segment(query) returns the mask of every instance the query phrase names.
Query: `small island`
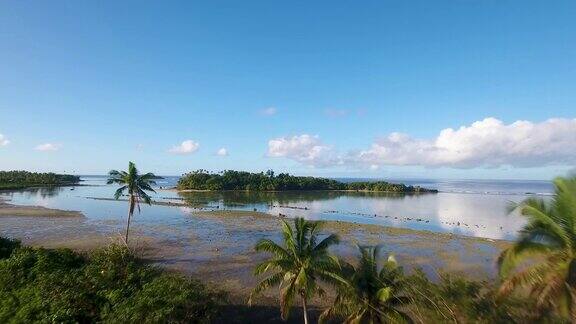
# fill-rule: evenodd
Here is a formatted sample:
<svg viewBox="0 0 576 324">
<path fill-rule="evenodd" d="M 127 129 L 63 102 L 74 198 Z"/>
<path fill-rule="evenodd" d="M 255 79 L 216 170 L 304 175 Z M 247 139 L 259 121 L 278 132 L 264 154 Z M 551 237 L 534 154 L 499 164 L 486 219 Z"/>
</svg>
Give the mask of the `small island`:
<svg viewBox="0 0 576 324">
<path fill-rule="evenodd" d="M 434 189 L 428 189 L 417 186 L 410 186 L 402 184 L 396 184 L 383 181 L 365 182 L 352 182 L 348 183 L 326 178 L 303 176 L 295 176 L 285 173 L 281 173 L 277 175 L 270 169 L 266 172 L 254 173 L 243 171 L 239 171 L 229 170 L 218 173 L 209 172 L 201 169 L 183 175 L 179 180 L 177 186 L 177 190 L 232 191 L 305 191 L 309 190 L 342 191 L 362 191 L 379 192 L 402 193 L 437 193 L 438 191 Z"/>
<path fill-rule="evenodd" d="M 80 183 L 80 177 L 78 176 L 52 173 L 40 173 L 24 171 L 0 171 L 0 190 L 5 189 L 22 189 L 32 187 L 36 187 L 43 186 L 41 187 L 59 186 L 74 185 Z"/>
</svg>

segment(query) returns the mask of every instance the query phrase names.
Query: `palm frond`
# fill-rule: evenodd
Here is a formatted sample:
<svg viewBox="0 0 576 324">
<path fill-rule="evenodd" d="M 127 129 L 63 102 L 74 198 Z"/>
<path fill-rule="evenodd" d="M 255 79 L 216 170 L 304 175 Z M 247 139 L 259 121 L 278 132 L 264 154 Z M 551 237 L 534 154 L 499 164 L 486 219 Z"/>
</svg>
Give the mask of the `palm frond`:
<svg viewBox="0 0 576 324">
<path fill-rule="evenodd" d="M 253 297 L 265 290 L 266 290 L 271 287 L 280 285 L 282 281 L 284 276 L 283 273 L 277 273 L 261 281 L 252 291 L 249 297 L 248 304 L 251 305 L 253 300 Z"/>
<path fill-rule="evenodd" d="M 547 271 L 551 269 L 551 265 L 547 263 L 540 263 L 533 266 L 528 267 L 528 268 L 510 275 L 502 282 L 500 288 L 499 292 L 501 295 L 510 293 L 511 291 L 520 286 L 532 287 L 536 285 L 540 284 L 544 282 Z"/>
<path fill-rule="evenodd" d="M 529 198 L 514 206 L 528 221 L 519 234 L 515 244 L 502 252 L 498 259 L 499 270 L 503 280 L 500 289 L 500 294 L 506 294 L 519 287 L 528 288 L 537 299 L 538 307 L 552 306 L 561 312 L 568 312 L 576 314 L 576 304 L 571 301 L 571 290 L 576 285 L 570 265 L 574 262 L 576 252 L 576 177 L 569 178 L 558 178 L 554 180 L 555 191 L 552 199 Z"/>
<path fill-rule="evenodd" d="M 269 239 L 260 239 L 255 246 L 255 250 L 258 252 L 268 252 L 280 257 L 287 259 L 289 259 L 293 258 L 293 254 L 292 256 L 287 250 L 276 243 Z"/>
<path fill-rule="evenodd" d="M 294 260 L 288 259 L 270 259 L 272 260 L 267 260 L 260 263 L 255 267 L 254 272 L 255 275 L 259 275 L 264 273 L 272 269 L 277 269 L 285 271 L 287 271 L 295 267 L 296 266 L 293 261 Z"/>
<path fill-rule="evenodd" d="M 536 256 L 541 254 L 545 254 L 551 251 L 550 247 L 547 246 L 541 243 L 537 243 L 530 240 L 521 240 L 501 253 L 497 260 L 497 263 L 499 267 L 499 272 L 501 277 L 506 277 L 510 272 L 513 268 L 517 266 L 518 262 L 523 260 L 528 257 L 532 256 Z"/>
<path fill-rule="evenodd" d="M 554 238 L 566 245 L 570 246 L 571 242 L 570 238 L 562 226 L 555 221 L 548 213 L 551 213 L 543 207 L 541 202 L 533 199 L 529 199 L 521 206 L 521 214 L 528 219 L 528 226 L 532 226 L 532 228 L 538 228 L 546 232 L 549 236 Z"/>
<path fill-rule="evenodd" d="M 297 292 L 296 287 L 293 281 L 291 281 L 286 286 L 281 289 L 280 296 L 280 302 L 281 318 L 285 321 L 288 317 L 290 312 L 290 308 L 292 307 L 295 296 Z"/>
<path fill-rule="evenodd" d="M 123 186 L 119 188 L 115 191 L 114 198 L 117 200 L 121 197 L 124 191 L 126 190 L 127 186 Z"/>
<path fill-rule="evenodd" d="M 314 253 L 322 252 L 329 248 L 330 246 L 338 244 L 340 241 L 339 237 L 335 234 L 330 234 L 329 236 L 325 238 L 313 248 Z"/>
</svg>

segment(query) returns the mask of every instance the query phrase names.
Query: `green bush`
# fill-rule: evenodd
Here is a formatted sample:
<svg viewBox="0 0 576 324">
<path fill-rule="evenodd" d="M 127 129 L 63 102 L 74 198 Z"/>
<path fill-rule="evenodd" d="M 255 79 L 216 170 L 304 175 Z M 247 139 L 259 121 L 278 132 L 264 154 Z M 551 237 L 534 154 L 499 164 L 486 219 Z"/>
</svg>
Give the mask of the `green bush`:
<svg viewBox="0 0 576 324">
<path fill-rule="evenodd" d="M 12 251 L 21 246 L 21 242 L 18 240 L 14 240 L 6 238 L 0 237 L 0 259 L 7 258 L 11 255 Z"/>
<path fill-rule="evenodd" d="M 411 283 L 409 289 L 409 294 L 414 300 L 413 313 L 418 317 L 432 323 L 441 322 L 470 323 L 563 323 L 561 319 L 555 314 L 548 312 L 544 313 L 537 311 L 535 300 L 525 296 L 499 296 L 497 283 L 490 283 L 482 281 L 472 281 L 460 276 L 442 273 L 438 282 L 431 282 L 421 270 L 417 270 L 414 274 L 410 275 L 407 281 Z"/>
<path fill-rule="evenodd" d="M 201 283 L 181 276 L 173 275 L 165 275 L 153 279 L 143 285 L 141 290 L 137 291 L 133 297 L 117 304 L 106 317 L 106 322 L 131 323 L 137 322 L 144 323 L 157 323 L 161 322 L 176 323 L 198 323 L 209 322 L 205 315 L 210 313 L 215 309 L 216 305 L 213 299 L 205 299 L 205 292 Z"/>
<path fill-rule="evenodd" d="M 175 323 L 208 321 L 214 315 L 222 295 L 210 291 L 200 283 L 187 277 L 167 273 L 155 267 L 147 265 L 133 255 L 127 248 L 117 245 L 112 245 L 104 249 L 97 250 L 88 255 L 81 255 L 67 249 L 52 250 L 39 248 L 21 247 L 13 249 L 9 257 L 0 260 L 0 323 L 87 323 L 96 322 L 115 323 L 138 322 L 148 323 L 167 322 Z M 2 239 L 2 248 L 6 245 Z"/>
</svg>

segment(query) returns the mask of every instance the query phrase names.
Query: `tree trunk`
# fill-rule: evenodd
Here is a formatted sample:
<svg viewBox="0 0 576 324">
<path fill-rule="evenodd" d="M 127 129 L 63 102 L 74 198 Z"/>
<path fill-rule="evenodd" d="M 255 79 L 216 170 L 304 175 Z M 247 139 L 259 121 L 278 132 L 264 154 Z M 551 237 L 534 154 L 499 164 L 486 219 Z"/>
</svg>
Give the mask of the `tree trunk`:
<svg viewBox="0 0 576 324">
<path fill-rule="evenodd" d="M 135 199 L 134 195 L 131 194 L 129 200 L 129 210 L 127 224 L 125 236 L 125 244 L 128 245 L 129 228 L 130 228 L 131 217 L 133 214 L 135 206 Z"/>
<path fill-rule="evenodd" d="M 305 294 L 301 294 L 302 302 L 303 312 L 304 320 L 304 324 L 308 324 L 308 319 L 307 306 L 306 299 L 304 295 Z"/>
</svg>

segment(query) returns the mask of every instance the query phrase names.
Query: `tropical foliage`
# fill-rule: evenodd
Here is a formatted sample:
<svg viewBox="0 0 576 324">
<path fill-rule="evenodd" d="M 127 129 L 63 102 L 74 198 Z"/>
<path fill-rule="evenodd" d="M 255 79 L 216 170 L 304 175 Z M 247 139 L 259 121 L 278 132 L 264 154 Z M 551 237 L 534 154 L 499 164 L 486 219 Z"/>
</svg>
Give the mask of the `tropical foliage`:
<svg viewBox="0 0 576 324">
<path fill-rule="evenodd" d="M 435 192 L 437 190 L 432 190 L 400 184 L 394 184 L 382 181 L 370 182 L 359 182 L 345 183 L 331 179 L 312 177 L 293 176 L 286 173 L 276 175 L 270 170 L 265 173 L 254 173 L 239 171 L 228 170 L 220 173 L 211 173 L 205 170 L 199 170 L 183 175 L 179 180 L 178 185 L 178 189 L 185 190 L 238 190 L 271 191 L 314 190 L 345 190 L 389 192 L 402 193 Z"/>
<path fill-rule="evenodd" d="M 503 323 L 562 323 L 563 321 L 552 313 L 537 311 L 534 299 L 527 296 L 508 296 L 504 298 L 498 294 L 499 287 L 492 282 L 472 280 L 464 276 L 447 273 L 441 273 L 432 282 L 427 274 L 417 268 L 413 274 L 406 276 L 405 282 L 409 283 L 404 293 L 414 301 L 408 307 L 411 318 L 420 323 Z"/>
<path fill-rule="evenodd" d="M 549 200 L 538 198 L 530 198 L 514 206 L 527 221 L 520 234 L 515 244 L 503 252 L 499 259 L 500 273 L 503 279 L 501 291 L 504 295 L 520 287 L 529 289 L 530 293 L 537 298 L 537 306 L 542 309 L 553 307 L 571 318 L 572 322 L 576 322 L 576 177 L 570 178 L 558 178 L 554 180 L 555 192 L 553 198 Z"/>
<path fill-rule="evenodd" d="M 345 283 L 337 285 L 337 295 L 333 305 L 320 316 L 321 321 L 330 318 L 340 318 L 346 323 L 392 323 L 413 322 L 406 312 L 406 306 L 410 304 L 412 300 L 406 294 L 407 283 L 402 271 L 393 256 L 389 256 L 380 269 L 378 265 L 380 247 L 359 247 L 360 255 L 357 265 L 346 263 L 342 265 L 342 275 L 345 279 Z"/>
<path fill-rule="evenodd" d="M 24 171 L 0 171 L 0 189 L 17 189 L 38 186 L 53 186 L 77 184 L 80 180 L 80 177 L 72 175 L 67 175 L 51 173 L 39 173 Z"/>
<path fill-rule="evenodd" d="M 129 209 L 125 237 L 125 243 L 128 244 L 128 238 L 131 219 L 134 212 L 136 206 L 140 212 L 140 201 L 143 201 L 148 204 L 151 204 L 151 199 L 146 191 L 155 192 L 151 186 L 156 184 L 155 179 L 161 179 L 161 177 L 156 176 L 152 173 L 148 173 L 141 175 L 133 162 L 129 162 L 128 171 L 124 171 L 110 170 L 109 175 L 108 184 L 116 184 L 120 185 L 113 197 L 118 200 L 126 191 L 128 194 Z"/>
<path fill-rule="evenodd" d="M 329 235 L 320 241 L 318 236 L 321 228 L 321 222 L 307 221 L 301 218 L 295 218 L 293 229 L 286 221 L 282 221 L 283 245 L 278 244 L 269 239 L 262 239 L 255 246 L 256 251 L 264 251 L 272 254 L 271 258 L 257 265 L 255 269 L 255 275 L 273 272 L 255 287 L 250 297 L 249 304 L 255 295 L 271 287 L 279 286 L 280 290 L 280 307 L 283 320 L 287 318 L 291 307 L 297 297 L 301 299 L 304 316 L 304 322 L 308 323 L 307 303 L 314 295 L 325 296 L 325 291 L 319 284 L 319 279 L 328 282 L 341 282 L 342 278 L 338 276 L 339 266 L 337 259 L 329 253 L 328 248 L 338 242 L 338 237 L 334 234 Z"/>
<path fill-rule="evenodd" d="M 0 250 L 10 251 L 0 256 L 0 323 L 196 323 L 209 323 L 214 316 L 223 297 L 221 293 L 210 290 L 197 281 L 183 276 L 168 273 L 145 264 L 133 255 L 125 246 L 113 245 L 106 248 L 94 251 L 88 255 L 79 254 L 67 249 L 51 250 L 39 248 L 21 247 L 13 241 L 0 239 Z"/>
</svg>

